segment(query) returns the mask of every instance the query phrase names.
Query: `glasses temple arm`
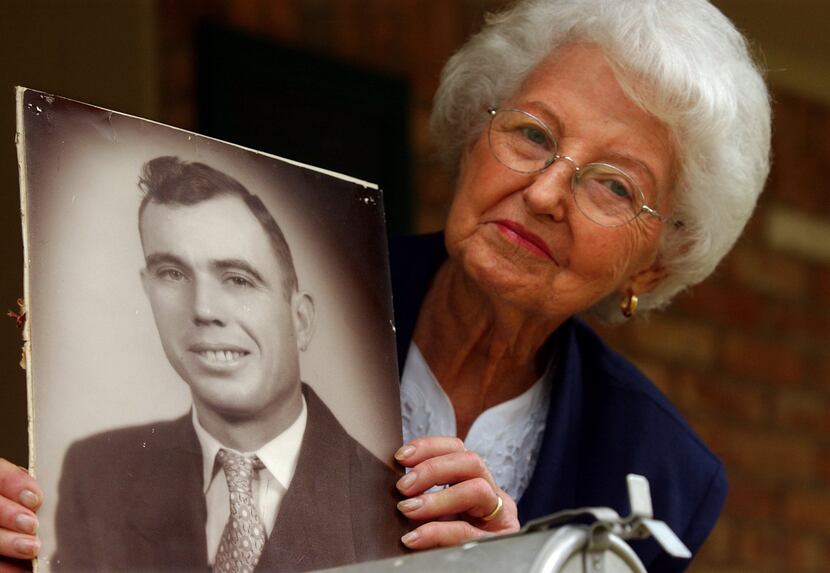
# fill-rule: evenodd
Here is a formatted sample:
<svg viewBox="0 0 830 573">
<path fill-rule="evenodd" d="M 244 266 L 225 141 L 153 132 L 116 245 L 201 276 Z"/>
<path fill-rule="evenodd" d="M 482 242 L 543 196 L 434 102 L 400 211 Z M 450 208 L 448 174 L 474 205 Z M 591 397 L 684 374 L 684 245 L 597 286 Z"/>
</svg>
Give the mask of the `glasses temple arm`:
<svg viewBox="0 0 830 573">
<path fill-rule="evenodd" d="M 669 218 L 663 216 L 654 209 L 647 205 L 643 205 L 641 210 L 648 214 L 657 218 L 665 223 L 671 223 L 675 229 L 681 229 L 686 227 L 682 220 L 675 219 Z"/>
</svg>

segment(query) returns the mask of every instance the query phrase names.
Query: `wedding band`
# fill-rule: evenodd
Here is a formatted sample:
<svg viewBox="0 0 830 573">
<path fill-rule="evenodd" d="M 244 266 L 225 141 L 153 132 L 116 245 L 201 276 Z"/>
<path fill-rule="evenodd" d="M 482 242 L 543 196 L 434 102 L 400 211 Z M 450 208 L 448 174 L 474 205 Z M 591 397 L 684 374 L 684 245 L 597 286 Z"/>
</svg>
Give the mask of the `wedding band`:
<svg viewBox="0 0 830 573">
<path fill-rule="evenodd" d="M 487 522 L 491 521 L 497 517 L 501 512 L 503 508 L 503 501 L 501 497 L 497 495 L 497 504 L 494 510 L 488 515 L 481 518 L 483 521 Z"/>
</svg>

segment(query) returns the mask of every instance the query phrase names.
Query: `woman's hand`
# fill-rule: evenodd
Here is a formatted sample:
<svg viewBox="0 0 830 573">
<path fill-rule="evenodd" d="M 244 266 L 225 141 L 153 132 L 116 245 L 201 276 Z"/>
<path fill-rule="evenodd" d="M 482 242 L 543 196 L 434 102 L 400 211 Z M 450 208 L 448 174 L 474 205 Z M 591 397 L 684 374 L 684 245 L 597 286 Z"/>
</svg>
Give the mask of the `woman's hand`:
<svg viewBox="0 0 830 573">
<path fill-rule="evenodd" d="M 0 457 L 0 556 L 22 559 L 30 559 L 36 556 L 40 547 L 40 543 L 36 536 L 37 520 L 35 513 L 40 506 L 43 498 L 42 491 L 34 479 L 23 469 Z M 4 571 L 2 559 L 0 559 L 0 571 Z"/>
<path fill-rule="evenodd" d="M 498 487 L 482 459 L 473 452 L 466 450 L 462 441 L 454 437 L 433 437 L 416 438 L 398 450 L 394 456 L 401 464 L 412 469 L 397 483 L 398 490 L 408 498 L 398 503 L 398 509 L 409 519 L 423 523 L 401 538 L 403 543 L 412 550 L 451 546 L 487 535 L 511 533 L 520 530 L 516 505 L 511 497 Z M 450 487 L 434 492 L 424 493 L 435 485 Z"/>
</svg>

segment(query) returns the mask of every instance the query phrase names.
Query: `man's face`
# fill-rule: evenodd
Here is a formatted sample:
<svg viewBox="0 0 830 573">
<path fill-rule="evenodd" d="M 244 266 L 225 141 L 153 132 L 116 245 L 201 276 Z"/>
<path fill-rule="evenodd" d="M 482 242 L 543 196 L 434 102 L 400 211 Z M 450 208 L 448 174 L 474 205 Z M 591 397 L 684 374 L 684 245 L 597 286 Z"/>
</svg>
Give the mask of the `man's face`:
<svg viewBox="0 0 830 573">
<path fill-rule="evenodd" d="M 150 302 L 165 353 L 170 363 L 190 388 L 200 416 L 203 410 L 226 419 L 245 421 L 270 418 L 297 395 L 300 381 L 298 347 L 307 344 L 312 322 L 307 307 L 311 302 L 306 295 L 295 293 L 288 298 L 283 287 L 283 274 L 266 232 L 240 198 L 224 196 L 187 206 L 148 203 L 140 221 L 146 266 L 142 271 L 143 286 Z"/>
</svg>

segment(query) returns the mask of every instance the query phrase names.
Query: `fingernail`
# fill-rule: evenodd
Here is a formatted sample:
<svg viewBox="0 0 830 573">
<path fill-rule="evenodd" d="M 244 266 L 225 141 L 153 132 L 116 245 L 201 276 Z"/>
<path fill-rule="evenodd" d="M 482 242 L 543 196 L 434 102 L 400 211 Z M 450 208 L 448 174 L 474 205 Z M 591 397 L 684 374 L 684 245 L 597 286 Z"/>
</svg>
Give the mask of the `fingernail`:
<svg viewBox="0 0 830 573">
<path fill-rule="evenodd" d="M 401 541 L 406 545 L 409 545 L 414 542 L 418 540 L 420 534 L 416 531 L 411 531 L 401 537 Z"/>
<path fill-rule="evenodd" d="M 27 514 L 18 514 L 15 519 L 15 525 L 17 529 L 21 532 L 26 533 L 33 534 L 37 531 L 38 523 L 36 518 Z"/>
<path fill-rule="evenodd" d="M 36 539 L 18 538 L 14 540 L 13 545 L 14 549 L 19 553 L 26 556 L 36 556 L 40 547 L 40 542 Z"/>
<path fill-rule="evenodd" d="M 410 444 L 402 447 L 395 453 L 394 457 L 399 460 L 403 460 L 410 457 L 414 454 L 416 450 L 415 446 Z"/>
<path fill-rule="evenodd" d="M 408 512 L 413 511 L 423 506 L 424 502 L 422 498 L 410 498 L 412 499 L 403 500 L 397 504 L 398 509 L 403 512 Z"/>
<path fill-rule="evenodd" d="M 35 509 L 39 503 L 39 497 L 33 492 L 29 490 L 24 490 L 20 493 L 19 498 L 20 502 L 31 509 Z"/>
<path fill-rule="evenodd" d="M 413 485 L 417 477 L 416 472 L 409 472 L 400 479 L 397 484 L 398 489 L 405 489 Z"/>
</svg>

